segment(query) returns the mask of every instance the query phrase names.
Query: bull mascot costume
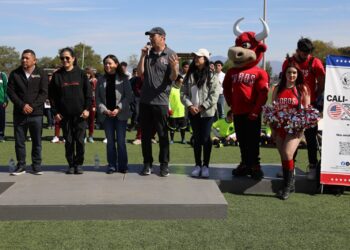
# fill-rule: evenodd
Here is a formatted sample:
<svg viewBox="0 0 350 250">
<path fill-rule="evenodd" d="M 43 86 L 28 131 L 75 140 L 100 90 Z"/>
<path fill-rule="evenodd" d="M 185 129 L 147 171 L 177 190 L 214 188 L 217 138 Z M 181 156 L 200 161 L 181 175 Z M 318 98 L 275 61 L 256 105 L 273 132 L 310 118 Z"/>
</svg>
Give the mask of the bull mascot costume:
<svg viewBox="0 0 350 250">
<path fill-rule="evenodd" d="M 268 87 L 269 78 L 267 72 L 257 66 L 267 48 L 262 41 L 268 36 L 269 30 L 268 26 L 264 20 L 260 19 L 263 25 L 263 31 L 257 34 L 253 32 L 245 32 L 241 31 L 238 25 L 245 18 L 241 18 L 235 22 L 233 29 L 234 33 L 237 37 L 235 41 L 235 46 L 229 48 L 228 52 L 228 56 L 234 65 L 227 72 L 223 84 L 225 100 L 230 107 L 234 116 L 234 123 L 239 144 L 241 156 L 241 161 L 237 168 L 232 171 L 233 176 L 246 176 L 250 175 L 253 179 L 260 180 L 264 175 L 260 165 L 259 150 L 261 127 L 261 116 L 262 106 L 267 102 L 269 86 Z"/>
</svg>

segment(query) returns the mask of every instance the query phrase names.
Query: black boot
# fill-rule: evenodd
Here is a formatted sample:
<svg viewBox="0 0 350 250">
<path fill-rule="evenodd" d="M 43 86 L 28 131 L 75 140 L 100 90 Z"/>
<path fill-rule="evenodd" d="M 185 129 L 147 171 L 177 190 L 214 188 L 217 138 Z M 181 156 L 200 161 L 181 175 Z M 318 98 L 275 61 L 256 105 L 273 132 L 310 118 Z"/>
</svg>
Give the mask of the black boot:
<svg viewBox="0 0 350 250">
<path fill-rule="evenodd" d="M 287 200 L 289 197 L 291 190 L 291 186 L 292 186 L 294 170 L 283 169 L 283 173 L 284 185 L 283 189 L 279 198 L 283 200 Z"/>
<path fill-rule="evenodd" d="M 294 168 L 291 172 L 292 174 L 290 188 L 290 193 L 295 192 L 295 170 Z"/>
</svg>

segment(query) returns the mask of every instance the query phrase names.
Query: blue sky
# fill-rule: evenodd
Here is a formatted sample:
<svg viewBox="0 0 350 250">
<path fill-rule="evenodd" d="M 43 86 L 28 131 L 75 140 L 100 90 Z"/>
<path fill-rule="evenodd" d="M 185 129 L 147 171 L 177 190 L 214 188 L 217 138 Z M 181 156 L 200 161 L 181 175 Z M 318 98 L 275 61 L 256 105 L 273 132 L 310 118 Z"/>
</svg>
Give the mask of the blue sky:
<svg viewBox="0 0 350 250">
<path fill-rule="evenodd" d="M 226 56 L 228 48 L 233 45 L 235 38 L 232 31 L 233 24 L 239 17 L 245 17 L 240 26 L 242 30 L 260 32 L 262 28 L 259 18 L 263 16 L 263 0 L 228 1 L 216 0 L 187 1 L 181 0 L 174 1 L 106 0 L 93 1 L 84 0 L 0 0 L 1 26 L 0 45 L 14 46 L 19 51 L 28 48 L 35 50 L 38 56 L 55 56 L 60 48 L 73 45 L 82 42 L 92 46 L 94 50 L 103 57 L 110 53 L 114 54 L 121 60 L 127 60 L 130 55 L 134 54 L 139 55 L 141 47 L 148 41 L 144 32 L 155 26 L 161 26 L 167 31 L 167 45 L 177 52 L 191 52 L 201 48 L 206 48 L 214 55 Z M 302 36 L 334 43 L 337 47 L 350 46 L 350 0 L 267 0 L 267 21 L 271 31 L 267 41 L 268 49 L 267 60 L 277 60 L 282 61 L 287 53 L 292 53 L 295 49 L 297 40 Z"/>
</svg>

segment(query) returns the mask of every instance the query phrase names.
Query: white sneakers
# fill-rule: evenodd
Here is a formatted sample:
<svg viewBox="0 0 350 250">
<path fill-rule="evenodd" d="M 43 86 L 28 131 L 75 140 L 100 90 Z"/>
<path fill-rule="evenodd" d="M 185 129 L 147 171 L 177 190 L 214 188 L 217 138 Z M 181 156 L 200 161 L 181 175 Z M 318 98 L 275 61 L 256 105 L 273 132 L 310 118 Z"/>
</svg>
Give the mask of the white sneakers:
<svg viewBox="0 0 350 250">
<path fill-rule="evenodd" d="M 201 174 L 202 178 L 209 178 L 209 168 L 207 166 L 203 166 L 202 169 Z"/>
<path fill-rule="evenodd" d="M 201 173 L 201 167 L 197 165 L 196 167 L 195 165 L 195 167 L 191 174 L 192 177 L 199 177 Z"/>
<path fill-rule="evenodd" d="M 107 144 L 107 139 L 106 137 L 103 141 L 103 143 Z"/>
<path fill-rule="evenodd" d="M 60 137 L 54 136 L 52 140 L 50 141 L 53 143 L 58 143 L 60 141 L 59 138 Z"/>
<path fill-rule="evenodd" d="M 209 168 L 206 166 L 201 167 L 197 165 L 193 170 L 191 174 L 192 177 L 199 177 L 201 176 L 203 178 L 209 178 Z"/>
<path fill-rule="evenodd" d="M 142 143 L 141 139 L 136 139 L 131 143 L 135 145 L 140 145 Z"/>
</svg>

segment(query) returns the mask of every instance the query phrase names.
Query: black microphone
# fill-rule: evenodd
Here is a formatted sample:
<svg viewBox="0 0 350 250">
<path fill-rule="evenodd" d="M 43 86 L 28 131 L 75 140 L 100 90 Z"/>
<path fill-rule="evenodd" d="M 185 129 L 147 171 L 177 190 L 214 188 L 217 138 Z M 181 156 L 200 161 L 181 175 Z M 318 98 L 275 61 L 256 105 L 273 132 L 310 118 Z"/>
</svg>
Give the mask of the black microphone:
<svg viewBox="0 0 350 250">
<path fill-rule="evenodd" d="M 151 42 L 147 42 L 148 51 L 147 52 L 148 57 L 150 52 L 152 45 L 151 47 Z"/>
</svg>

